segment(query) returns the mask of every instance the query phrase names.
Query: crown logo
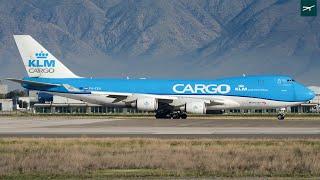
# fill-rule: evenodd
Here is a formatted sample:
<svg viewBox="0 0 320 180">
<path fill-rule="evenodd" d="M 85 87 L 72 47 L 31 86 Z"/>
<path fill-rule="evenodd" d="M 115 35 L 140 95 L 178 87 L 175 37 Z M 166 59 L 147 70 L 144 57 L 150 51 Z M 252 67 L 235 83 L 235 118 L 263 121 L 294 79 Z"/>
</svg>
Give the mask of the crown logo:
<svg viewBox="0 0 320 180">
<path fill-rule="evenodd" d="M 40 53 L 35 53 L 36 58 L 47 58 L 48 57 L 48 53 L 44 53 L 42 50 Z"/>
</svg>

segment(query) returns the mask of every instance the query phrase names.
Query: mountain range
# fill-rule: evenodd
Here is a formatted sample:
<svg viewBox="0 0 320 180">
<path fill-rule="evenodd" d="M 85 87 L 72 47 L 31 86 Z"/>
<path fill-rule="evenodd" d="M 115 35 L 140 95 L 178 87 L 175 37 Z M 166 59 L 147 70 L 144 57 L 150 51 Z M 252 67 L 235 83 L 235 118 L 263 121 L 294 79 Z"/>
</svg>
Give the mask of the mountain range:
<svg viewBox="0 0 320 180">
<path fill-rule="evenodd" d="M 79 0 L 72 1 L 66 0 L 52 0 L 48 1 L 38 0 L 0 0 L 0 77 L 18 77 L 26 75 L 13 39 L 12 34 L 28 34 L 32 36 L 76 73 L 82 76 L 112 77 L 183 78 L 199 78 L 212 79 L 224 76 L 230 76 L 258 74 L 282 74 L 289 75 L 309 85 L 315 85 L 320 84 L 319 76 L 320 72 L 320 24 L 319 17 L 300 17 L 300 1 L 294 0 L 167 0 Z"/>
</svg>

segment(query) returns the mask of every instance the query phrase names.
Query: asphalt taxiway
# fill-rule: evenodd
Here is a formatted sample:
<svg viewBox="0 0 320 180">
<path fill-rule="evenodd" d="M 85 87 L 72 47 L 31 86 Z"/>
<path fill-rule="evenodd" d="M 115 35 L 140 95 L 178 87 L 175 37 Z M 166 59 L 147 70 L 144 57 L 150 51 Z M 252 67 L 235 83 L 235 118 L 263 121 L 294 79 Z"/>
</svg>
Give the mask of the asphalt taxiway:
<svg viewBox="0 0 320 180">
<path fill-rule="evenodd" d="M 288 119 L 283 121 L 279 121 L 274 118 L 266 118 L 262 117 L 256 118 L 247 118 L 243 117 L 233 118 L 224 117 L 206 118 L 191 118 L 184 120 L 175 120 L 169 119 L 157 120 L 151 117 L 131 118 L 122 117 L 118 118 L 104 117 L 95 118 L 97 117 L 57 116 L 50 116 L 46 117 L 36 116 L 0 116 L 0 137 L 143 137 L 166 138 L 320 138 L 320 119 L 308 118 L 309 117 L 302 118 Z"/>
</svg>

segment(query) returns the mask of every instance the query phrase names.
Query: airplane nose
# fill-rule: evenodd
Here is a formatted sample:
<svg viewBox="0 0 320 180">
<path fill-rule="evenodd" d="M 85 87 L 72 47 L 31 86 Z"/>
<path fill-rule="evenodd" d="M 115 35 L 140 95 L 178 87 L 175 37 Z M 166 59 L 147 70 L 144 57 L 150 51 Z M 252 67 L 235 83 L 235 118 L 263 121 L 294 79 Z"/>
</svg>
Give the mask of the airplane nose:
<svg viewBox="0 0 320 180">
<path fill-rule="evenodd" d="M 302 85 L 299 85 L 295 87 L 296 100 L 300 102 L 305 102 L 311 100 L 315 97 L 315 93 L 313 91 Z"/>
<path fill-rule="evenodd" d="M 307 88 L 306 97 L 308 100 L 312 100 L 315 96 L 315 94 L 312 90 L 308 89 Z"/>
<path fill-rule="evenodd" d="M 306 87 L 301 85 L 299 85 L 295 87 L 296 99 L 296 101 L 303 102 L 309 101 L 313 99 L 315 97 L 315 93 Z"/>
</svg>

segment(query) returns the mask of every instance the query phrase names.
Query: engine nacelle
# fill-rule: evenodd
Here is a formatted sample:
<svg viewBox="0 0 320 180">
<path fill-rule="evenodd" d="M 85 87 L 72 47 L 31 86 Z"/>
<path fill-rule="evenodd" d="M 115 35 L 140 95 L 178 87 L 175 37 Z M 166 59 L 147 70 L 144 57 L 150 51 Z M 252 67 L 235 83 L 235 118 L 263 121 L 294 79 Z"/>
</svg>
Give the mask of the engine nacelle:
<svg viewBox="0 0 320 180">
<path fill-rule="evenodd" d="M 136 104 L 136 106 L 138 110 L 147 111 L 154 111 L 158 109 L 158 101 L 154 98 L 138 98 Z"/>
<path fill-rule="evenodd" d="M 204 102 L 190 102 L 192 103 L 188 103 L 185 105 L 185 109 L 187 113 L 200 114 L 206 114 L 206 106 Z"/>
</svg>

